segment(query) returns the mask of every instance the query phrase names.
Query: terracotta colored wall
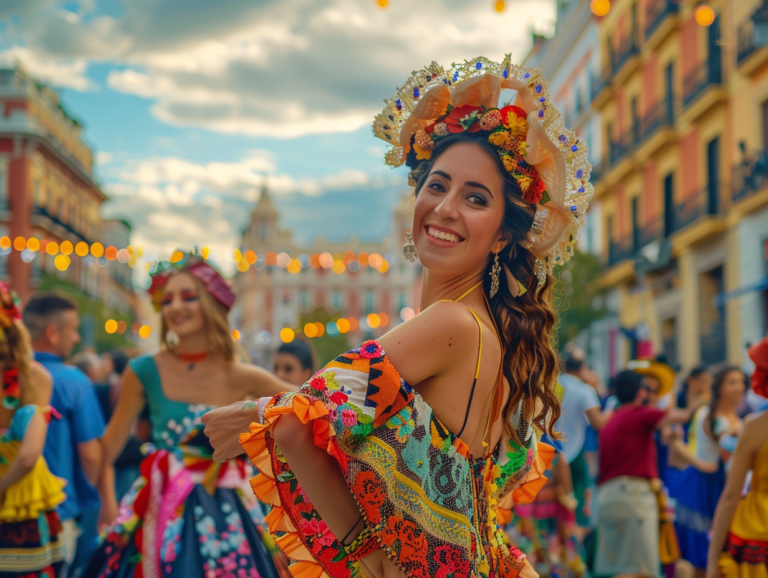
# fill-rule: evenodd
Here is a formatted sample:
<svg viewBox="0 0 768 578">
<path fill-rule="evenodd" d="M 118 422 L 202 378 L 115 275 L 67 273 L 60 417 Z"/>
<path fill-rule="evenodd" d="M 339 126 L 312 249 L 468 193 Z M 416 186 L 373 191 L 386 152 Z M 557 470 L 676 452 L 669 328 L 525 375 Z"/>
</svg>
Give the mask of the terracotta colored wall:
<svg viewBox="0 0 768 578">
<path fill-rule="evenodd" d="M 13 215 L 9 228 L 10 237 L 13 239 L 18 236 L 29 237 L 31 233 L 31 201 L 30 162 L 23 153 L 20 157 L 14 158 L 9 162 L 8 186 L 10 209 Z M 22 301 L 26 301 L 30 295 L 29 277 L 30 273 L 30 264 L 22 262 L 18 251 L 12 251 L 8 257 L 8 269 L 12 287 L 18 294 Z"/>
<path fill-rule="evenodd" d="M 658 187 L 658 180 L 656 162 L 649 158 L 644 165 L 644 183 L 643 202 L 645 209 L 645 219 L 648 223 L 660 214 L 660 203 Z"/>
<path fill-rule="evenodd" d="M 680 140 L 680 144 L 681 190 L 684 199 L 695 192 L 700 188 L 698 166 L 699 168 L 699 149 L 698 145 L 699 139 L 698 129 L 694 128 Z"/>
<path fill-rule="evenodd" d="M 647 114 L 660 99 L 660 95 L 658 89 L 658 55 L 653 52 L 643 66 L 642 74 L 643 76 L 643 85 L 642 114 Z"/>
<path fill-rule="evenodd" d="M 698 52 L 698 42 L 699 26 L 695 21 L 693 15 L 683 25 L 680 32 L 682 77 L 684 80 L 692 70 L 694 70 L 699 63 L 700 59 Z"/>
</svg>

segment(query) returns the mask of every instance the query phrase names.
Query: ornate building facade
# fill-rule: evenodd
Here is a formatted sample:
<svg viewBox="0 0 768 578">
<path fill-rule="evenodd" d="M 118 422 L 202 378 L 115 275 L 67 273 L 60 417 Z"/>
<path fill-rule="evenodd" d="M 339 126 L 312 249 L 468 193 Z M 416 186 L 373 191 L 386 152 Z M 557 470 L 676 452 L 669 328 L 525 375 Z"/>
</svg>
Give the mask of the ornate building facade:
<svg viewBox="0 0 768 578">
<path fill-rule="evenodd" d="M 93 154 L 82 138 L 80 124 L 66 113 L 54 91 L 31 78 L 18 68 L 0 70 L 0 236 L 25 239 L 36 238 L 44 246 L 46 241 L 92 244 L 103 241 L 103 222 L 99 215 L 100 206 L 107 198 L 93 178 Z M 11 285 L 25 301 L 36 288 L 43 272 L 59 275 L 90 296 L 104 299 L 109 279 L 108 267 L 86 266 L 84 259 L 74 258 L 66 272 L 55 271 L 53 256 L 40 250 L 27 253 L 13 251 L 0 258 L 0 276 L 10 278 Z"/>
<path fill-rule="evenodd" d="M 615 346 L 619 370 L 630 357 L 662 354 L 685 371 L 700 363 L 713 366 L 744 363 L 744 346 L 766 334 L 766 240 L 768 236 L 768 186 L 765 151 L 768 116 L 768 57 L 765 10 L 758 0 L 713 0 L 704 6 L 693 0 L 617 0 L 599 24 L 600 67 L 595 72 L 592 90 L 592 107 L 600 113 L 603 146 L 595 186 L 595 199 L 601 206 L 601 255 L 606 267 L 598 283 L 616 299 L 620 334 Z M 601 356 L 604 347 L 592 351 Z"/>
<path fill-rule="evenodd" d="M 280 228 L 279 215 L 265 186 L 243 233 L 241 250 L 245 255 L 252 251 L 256 258 L 255 264 L 237 275 L 234 282 L 238 297 L 231 313 L 232 326 L 240 331 L 243 346 L 255 361 L 269 367 L 273 353 L 281 343 L 280 332 L 285 328 L 293 329 L 300 337 L 303 330 L 300 320 L 319 308 L 341 317 L 358 320 L 347 333 L 352 344 L 380 335 L 402 321 L 403 309 L 417 310 L 420 291 L 421 267 L 403 260 L 402 249 L 405 233 L 412 225 L 412 193 L 404 195 L 392 215 L 392 233 L 378 243 L 360 242 L 355 237 L 343 242 L 331 242 L 318 238 L 313 245 L 305 245 L 294 241 L 291 231 Z M 366 325 L 367 314 L 382 315 L 387 323 L 375 328 Z M 376 256 L 380 256 L 385 266 L 376 268 Z M 301 263 L 301 267 L 288 267 L 289 261 Z"/>
</svg>

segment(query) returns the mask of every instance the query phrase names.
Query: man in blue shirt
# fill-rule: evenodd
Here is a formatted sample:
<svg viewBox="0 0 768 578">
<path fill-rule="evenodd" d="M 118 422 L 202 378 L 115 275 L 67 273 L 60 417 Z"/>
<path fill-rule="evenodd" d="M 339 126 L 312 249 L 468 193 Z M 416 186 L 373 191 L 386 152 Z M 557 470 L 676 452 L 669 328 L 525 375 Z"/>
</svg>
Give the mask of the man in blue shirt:
<svg viewBox="0 0 768 578">
<path fill-rule="evenodd" d="M 52 406 L 61 414 L 61 418 L 51 420 L 44 449 L 44 456 L 51 471 L 68 482 L 65 488 L 67 499 L 57 508 L 64 527 L 65 543 L 65 560 L 68 567 L 73 561 L 80 532 L 80 547 L 91 551 L 96 545 L 96 520 L 100 503 L 96 487 L 101 470 L 102 448 L 101 439 L 104 429 L 104 421 L 93 386 L 81 369 L 63 364 L 79 341 L 79 317 L 76 307 L 70 300 L 55 294 L 43 294 L 30 300 L 24 309 L 23 318 L 31 336 L 35 357 L 53 376 Z"/>
</svg>

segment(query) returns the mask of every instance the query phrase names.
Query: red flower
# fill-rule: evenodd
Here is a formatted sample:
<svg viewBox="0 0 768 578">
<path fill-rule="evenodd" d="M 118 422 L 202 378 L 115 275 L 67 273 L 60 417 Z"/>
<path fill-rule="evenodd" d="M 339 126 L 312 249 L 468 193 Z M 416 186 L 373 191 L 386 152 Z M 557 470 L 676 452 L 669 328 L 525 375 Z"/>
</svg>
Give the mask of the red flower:
<svg viewBox="0 0 768 578">
<path fill-rule="evenodd" d="M 337 391 L 332 394 L 330 398 L 332 403 L 338 405 L 342 405 L 348 401 L 348 395 L 341 391 Z"/>
<path fill-rule="evenodd" d="M 523 192 L 522 197 L 525 202 L 529 204 L 537 204 L 542 200 L 544 191 L 546 190 L 546 186 L 537 173 L 534 173 L 532 182 L 527 191 Z"/>
<path fill-rule="evenodd" d="M 464 551 L 451 545 L 441 545 L 436 548 L 433 555 L 433 561 L 439 564 L 439 568 L 436 574 L 436 578 L 447 578 L 451 576 L 469 576 L 469 560 L 464 558 Z"/>
<path fill-rule="evenodd" d="M 527 114 L 523 108 L 513 105 L 508 105 L 500 109 L 502 123 L 506 128 L 508 125 L 509 117 L 509 113 L 514 113 L 518 118 L 527 119 Z"/>
<path fill-rule="evenodd" d="M 378 524 L 381 520 L 381 507 L 385 504 L 386 498 L 386 494 L 382 482 L 374 472 L 370 471 L 362 471 L 355 477 L 355 485 L 361 502 L 365 511 L 368 521 L 372 524 Z"/>
<path fill-rule="evenodd" d="M 478 122 L 482 116 L 483 108 L 479 106 L 465 105 L 454 107 L 444 121 L 448 126 L 448 130 L 452 133 L 459 133 L 467 131 L 472 133 L 477 132 L 481 129 Z"/>
<path fill-rule="evenodd" d="M 327 387 L 324 377 L 320 376 L 315 376 L 310 382 L 310 386 L 314 389 L 318 391 L 324 391 Z"/>
</svg>

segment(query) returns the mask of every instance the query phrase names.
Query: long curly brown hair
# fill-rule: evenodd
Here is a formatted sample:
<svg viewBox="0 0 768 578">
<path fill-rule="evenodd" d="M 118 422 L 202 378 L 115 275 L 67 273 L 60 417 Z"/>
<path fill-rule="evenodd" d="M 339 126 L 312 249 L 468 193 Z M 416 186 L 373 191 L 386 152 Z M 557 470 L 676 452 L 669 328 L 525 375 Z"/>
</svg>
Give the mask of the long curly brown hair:
<svg viewBox="0 0 768 578">
<path fill-rule="evenodd" d="M 511 393 L 504 409 L 505 427 L 517 439 L 510 419 L 522 399 L 524 403 L 524 419 L 531 419 L 538 429 L 556 439 L 554 426 L 560 415 L 560 402 L 554 391 L 559 366 L 554 344 L 556 318 L 552 293 L 554 279 L 548 275 L 542 287 L 538 287 L 539 280 L 534 273 L 536 258 L 534 254 L 519 243 L 525 240 L 533 224 L 536 207 L 524 202 L 518 184 L 505 168 L 497 153 L 486 140 L 465 132 L 449 136 L 436 144 L 429 161 L 424 161 L 408 174 L 418 196 L 436 159 L 449 148 L 457 144 L 469 142 L 481 147 L 495 160 L 504 181 L 505 210 L 501 226 L 509 238 L 509 244 L 499 254 L 500 261 L 528 290 L 522 295 L 513 297 L 504 274 L 499 275 L 499 289 L 494 297 L 490 297 L 491 275 L 485 274 L 483 287 L 499 330 L 503 353 L 503 372 L 510 385 Z M 493 261 L 491 254 L 487 256 L 486 273 L 490 273 Z"/>
</svg>

